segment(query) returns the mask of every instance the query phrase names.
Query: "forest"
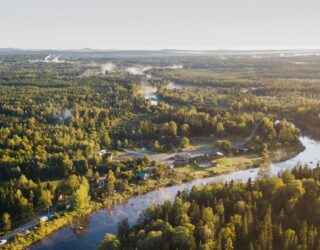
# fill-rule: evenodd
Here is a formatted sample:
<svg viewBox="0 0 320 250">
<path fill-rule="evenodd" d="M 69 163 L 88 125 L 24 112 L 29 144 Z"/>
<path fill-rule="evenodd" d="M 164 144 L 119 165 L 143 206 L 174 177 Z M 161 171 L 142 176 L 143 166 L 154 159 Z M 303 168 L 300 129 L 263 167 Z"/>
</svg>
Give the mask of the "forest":
<svg viewBox="0 0 320 250">
<path fill-rule="evenodd" d="M 274 249 L 284 250 L 305 249 L 319 249 L 320 244 L 319 235 L 320 225 L 319 216 L 320 168 L 310 169 L 306 166 L 295 166 L 292 171 L 286 170 L 278 176 L 270 176 L 269 169 L 264 169 L 260 172 L 256 181 L 249 179 L 247 183 L 230 182 L 193 187 L 191 191 L 179 192 L 173 203 L 169 201 L 161 205 L 148 207 L 141 216 L 139 224 L 130 228 L 126 219 L 119 224 L 118 235 L 107 234 L 99 249 L 179 249 L 228 249 L 259 249 L 263 250 Z"/>
<path fill-rule="evenodd" d="M 209 149 L 221 150 L 230 159 L 239 154 L 239 148 L 248 150 L 247 158 L 254 156 L 267 162 L 271 161 L 273 152 L 281 150 L 286 158 L 290 147 L 295 155 L 303 149 L 298 138 L 304 133 L 319 134 L 318 125 L 320 121 L 319 72 L 320 57 L 315 55 L 299 57 L 306 64 L 296 64 L 297 57 L 284 57 L 274 54 L 261 58 L 240 54 L 222 56 L 218 54 L 198 55 L 178 55 L 167 52 L 151 54 L 139 52 L 131 53 L 59 52 L 60 61 L 46 61 L 47 55 L 56 51 L 31 52 L 25 51 L 11 52 L 0 50 L 0 198 L 1 236 L 40 214 L 45 214 L 48 209 L 62 217 L 68 205 L 73 212 L 82 210 L 91 204 L 109 205 L 161 187 L 188 181 L 195 177 L 189 172 L 184 172 L 147 157 L 122 157 L 126 150 L 139 151 L 143 149 L 152 154 L 171 154 L 196 149 L 195 140 L 209 141 Z M 252 221 L 281 212 L 274 208 L 257 212 L 254 207 L 261 206 L 264 193 L 259 191 L 260 181 L 251 185 L 251 196 L 238 196 L 248 191 L 248 186 L 232 185 L 208 187 L 219 199 L 213 203 L 205 204 L 193 197 L 193 193 L 180 195 L 174 204 L 166 204 L 168 212 L 161 212 L 162 207 L 154 208 L 151 221 L 145 220 L 146 230 L 141 234 L 133 228 L 130 245 L 126 245 L 124 234 L 117 239 L 123 248 L 152 246 L 148 243 L 171 249 L 187 249 L 179 243 L 167 242 L 178 226 L 177 232 L 193 234 L 187 248 L 226 249 L 229 244 L 237 249 L 268 249 L 253 240 L 257 224 Z M 306 231 L 314 231 L 317 225 L 312 225 L 308 218 L 299 218 L 294 226 L 275 216 L 278 228 L 304 246 L 297 225 L 306 225 Z M 245 208 L 236 214 L 222 195 L 239 189 L 239 193 L 233 195 Z M 175 206 L 182 207 L 184 220 L 174 221 L 170 219 Z M 248 222 L 246 236 L 237 234 L 242 228 L 249 205 L 252 219 Z M 146 96 L 145 87 L 155 89 L 156 106 Z M 195 220 L 212 214 L 214 218 L 209 226 L 204 218 L 201 225 L 195 224 Z M 274 231 L 272 236 L 275 244 L 285 240 Z M 276 181 L 283 190 L 287 184 L 281 175 Z M 152 169 L 149 180 L 141 179 L 140 174 Z M 227 214 L 218 214 L 217 205 L 226 207 Z M 200 211 L 197 217 L 192 217 L 188 206 Z M 301 178 L 292 173 L 301 183 L 301 189 L 307 190 Z M 169 232 L 161 231 L 161 227 L 168 227 Z M 314 242 L 311 249 L 316 249 L 318 243 Z M 13 239 L 16 245 L 25 243 Z M 274 200 L 280 195 L 271 193 Z M 156 229 L 148 230 L 152 223 Z M 205 239 L 208 233 L 214 238 Z M 230 239 L 223 234 L 233 234 Z"/>
</svg>

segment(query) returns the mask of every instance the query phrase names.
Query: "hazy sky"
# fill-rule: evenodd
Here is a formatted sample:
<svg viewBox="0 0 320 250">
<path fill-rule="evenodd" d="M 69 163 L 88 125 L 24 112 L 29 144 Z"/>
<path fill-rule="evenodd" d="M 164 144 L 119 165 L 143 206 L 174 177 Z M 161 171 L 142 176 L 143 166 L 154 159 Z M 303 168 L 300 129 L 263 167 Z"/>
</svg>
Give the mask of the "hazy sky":
<svg viewBox="0 0 320 250">
<path fill-rule="evenodd" d="M 40 49 L 49 48 L 61 49 L 74 48 L 119 49 L 161 49 L 165 48 L 186 49 L 242 49 L 287 48 L 320 48 L 320 0 L 314 0 L 103 0 L 0 0 L 0 47 L 6 47 Z"/>
</svg>

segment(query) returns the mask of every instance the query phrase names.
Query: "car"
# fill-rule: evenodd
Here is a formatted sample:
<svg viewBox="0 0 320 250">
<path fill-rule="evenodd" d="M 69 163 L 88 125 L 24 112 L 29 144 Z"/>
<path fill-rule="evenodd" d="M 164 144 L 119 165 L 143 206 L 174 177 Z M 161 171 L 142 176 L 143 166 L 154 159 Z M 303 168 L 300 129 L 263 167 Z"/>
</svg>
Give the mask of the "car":
<svg viewBox="0 0 320 250">
<path fill-rule="evenodd" d="M 44 216 L 40 217 L 39 221 L 41 222 L 45 222 L 49 220 L 49 217 L 47 216 Z"/>
<path fill-rule="evenodd" d="M 31 234 L 29 233 L 31 232 L 27 229 L 23 228 L 19 230 L 18 233 L 25 235 Z"/>
<path fill-rule="evenodd" d="M 56 217 L 56 215 L 55 214 L 52 214 L 48 215 L 48 218 L 50 221 L 55 219 Z"/>
<path fill-rule="evenodd" d="M 7 240 L 5 239 L 1 239 L 0 241 L 0 245 L 3 245 L 7 243 Z"/>
</svg>

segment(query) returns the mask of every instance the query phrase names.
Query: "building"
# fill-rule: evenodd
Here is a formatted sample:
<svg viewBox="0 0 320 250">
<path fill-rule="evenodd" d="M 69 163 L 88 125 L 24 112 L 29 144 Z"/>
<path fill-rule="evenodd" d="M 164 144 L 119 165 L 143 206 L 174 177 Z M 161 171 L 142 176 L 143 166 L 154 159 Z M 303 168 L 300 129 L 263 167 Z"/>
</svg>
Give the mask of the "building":
<svg viewBox="0 0 320 250">
<path fill-rule="evenodd" d="M 146 168 L 146 172 L 149 174 L 151 174 L 153 171 L 154 167 L 150 166 Z"/>
<path fill-rule="evenodd" d="M 99 150 L 97 153 L 98 155 L 104 158 L 109 158 L 111 160 L 113 159 L 113 155 L 112 153 L 107 151 L 106 149 L 101 149 L 103 150 Z"/>
<path fill-rule="evenodd" d="M 185 161 L 189 159 L 190 158 L 190 154 L 184 153 L 186 154 L 178 154 L 173 157 L 174 160 L 177 161 Z"/>
<path fill-rule="evenodd" d="M 186 165 L 188 165 L 190 161 L 191 157 L 190 156 L 192 155 L 188 154 L 178 154 L 173 157 L 174 163 L 174 167 L 178 167 Z"/>
<path fill-rule="evenodd" d="M 149 174 L 145 172 L 140 172 L 138 175 L 139 178 L 145 180 L 149 177 Z"/>
</svg>

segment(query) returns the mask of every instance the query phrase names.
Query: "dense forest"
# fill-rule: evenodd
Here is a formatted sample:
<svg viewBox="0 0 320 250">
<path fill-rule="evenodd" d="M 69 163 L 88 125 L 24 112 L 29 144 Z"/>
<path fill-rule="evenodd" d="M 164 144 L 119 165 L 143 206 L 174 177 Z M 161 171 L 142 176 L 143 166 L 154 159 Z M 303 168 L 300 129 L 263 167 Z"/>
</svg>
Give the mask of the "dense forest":
<svg viewBox="0 0 320 250">
<path fill-rule="evenodd" d="M 120 223 L 117 236 L 107 234 L 99 249 L 195 249 L 259 249 L 263 250 L 278 249 L 284 250 L 303 249 L 319 249 L 320 244 L 319 237 L 320 223 L 319 219 L 320 173 L 320 167 L 312 170 L 307 167 L 297 166 L 291 172 L 287 170 L 278 176 L 272 177 L 266 168 L 260 172 L 257 180 L 253 182 L 249 179 L 247 183 L 230 182 L 203 186 L 195 186 L 190 192 L 186 191 L 178 193 L 174 202 L 169 201 L 160 206 L 152 206 L 145 210 L 140 219 L 140 223 L 130 229 L 126 220 Z"/>
<path fill-rule="evenodd" d="M 34 216 L 45 213 L 48 208 L 55 212 L 63 211 L 69 204 L 74 212 L 94 202 L 108 202 L 115 197 L 119 200 L 163 186 L 189 180 L 194 177 L 189 173 L 182 173 L 173 168 L 145 157 L 135 158 L 120 158 L 125 150 L 145 150 L 153 154 L 177 152 L 195 147 L 193 139 L 209 139 L 210 148 L 219 149 L 229 157 L 237 155 L 239 150 L 234 150 L 237 143 L 254 155 L 269 161 L 273 151 L 299 145 L 298 136 L 303 132 L 319 133 L 318 126 L 320 121 L 319 80 L 318 68 L 320 57 L 315 55 L 299 57 L 306 64 L 296 64 L 297 57 L 284 57 L 274 54 L 259 58 L 253 55 L 231 54 L 224 56 L 214 54 L 191 56 L 186 54 L 176 55 L 169 52 L 146 54 L 140 52 L 130 53 L 60 52 L 54 61 L 47 60 L 49 54 L 58 53 L 54 51 L 45 52 L 11 51 L 0 50 L 0 200 L 1 234 L 8 232 Z M 145 87 L 153 89 L 157 99 L 157 106 L 146 95 Z M 150 182 L 141 179 L 140 175 L 149 169 Z M 197 246 L 205 241 L 194 240 Z M 256 248 L 256 243 L 252 240 L 252 245 Z"/>
</svg>

